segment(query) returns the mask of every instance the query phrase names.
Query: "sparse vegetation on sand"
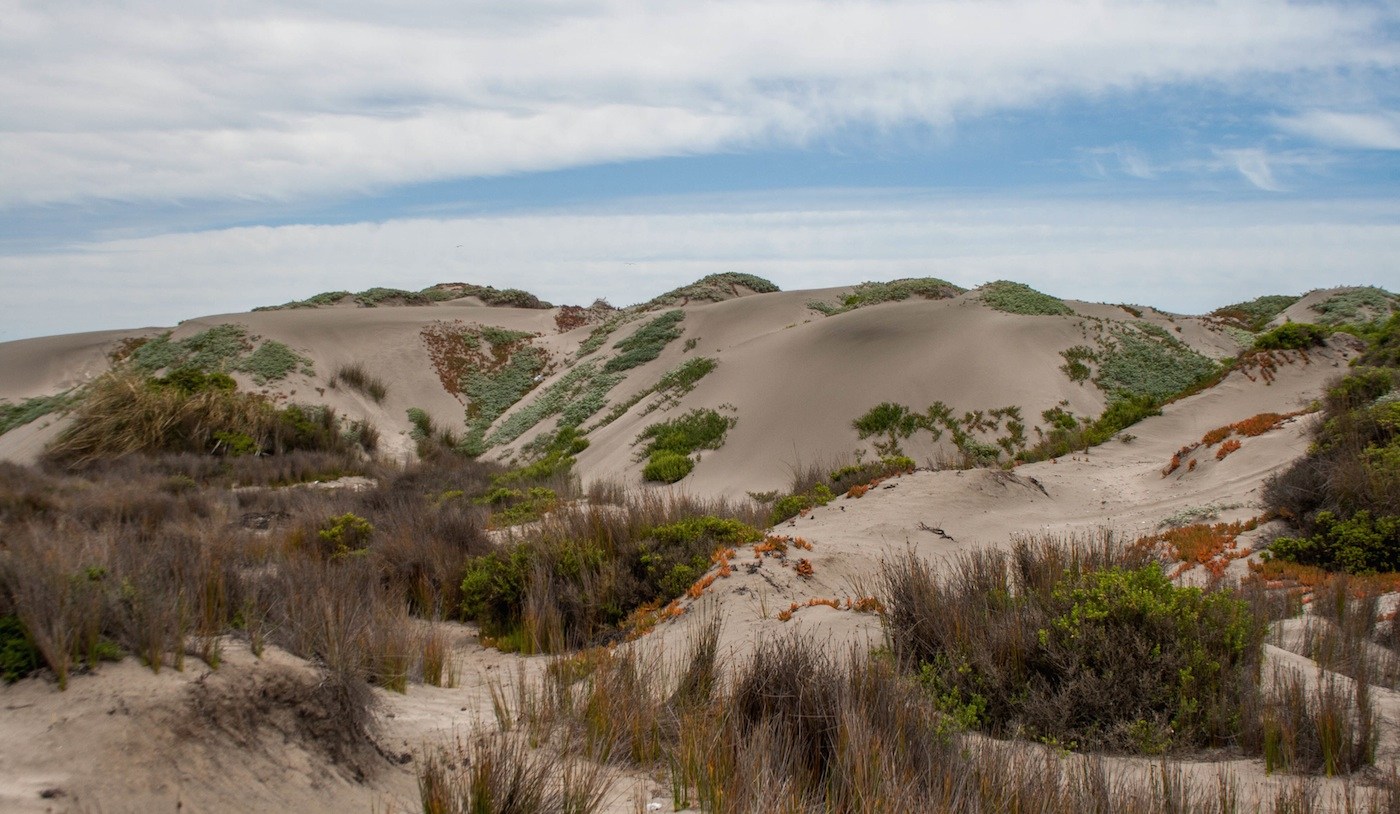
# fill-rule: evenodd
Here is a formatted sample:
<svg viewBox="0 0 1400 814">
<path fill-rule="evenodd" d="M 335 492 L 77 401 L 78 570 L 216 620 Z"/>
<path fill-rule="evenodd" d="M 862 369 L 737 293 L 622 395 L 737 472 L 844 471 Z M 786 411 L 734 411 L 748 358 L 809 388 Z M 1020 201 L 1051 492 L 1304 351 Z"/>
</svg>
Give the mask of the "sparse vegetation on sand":
<svg viewBox="0 0 1400 814">
<path fill-rule="evenodd" d="M 646 323 L 627 337 L 615 343 L 614 348 L 621 352 L 607 361 L 602 368 L 604 373 L 615 373 L 629 370 L 656 359 L 668 344 L 680 336 L 683 331 L 678 325 L 685 317 L 685 312 L 677 309 L 665 313 Z"/>
<path fill-rule="evenodd" d="M 258 341 L 259 337 L 250 334 L 245 326 L 223 323 L 181 340 L 171 340 L 169 332 L 138 345 L 130 354 L 131 364 L 136 371 L 148 375 L 179 368 L 190 368 L 206 372 L 229 373 L 240 372 L 248 374 L 256 384 L 263 385 L 286 378 L 291 373 L 298 370 L 306 375 L 312 375 L 311 362 L 284 344 L 273 340 Z"/>
<path fill-rule="evenodd" d="M 377 404 L 382 403 L 387 396 L 388 388 L 382 379 L 369 373 L 362 363 L 357 362 L 339 366 L 328 383 L 333 389 L 343 383 L 347 387 L 369 397 Z"/>
<path fill-rule="evenodd" d="M 926 299 L 948 299 L 964 292 L 966 290 L 942 279 L 930 278 L 905 278 L 884 282 L 865 282 L 858 285 L 837 304 L 820 301 L 809 301 L 808 307 L 827 316 L 833 316 L 863 307 L 884 302 L 901 301 L 917 296 Z"/>
<path fill-rule="evenodd" d="M 1310 309 L 1319 315 L 1318 321 L 1322 324 L 1328 326 L 1382 322 L 1400 309 L 1400 296 L 1380 288 L 1368 286 L 1341 291 L 1311 305 Z"/>
<path fill-rule="evenodd" d="M 1223 306 L 1211 312 L 1210 316 L 1222 321 L 1228 325 L 1252 333 L 1263 331 L 1271 320 L 1302 298 L 1296 295 L 1265 295 L 1249 301 Z"/>
<path fill-rule="evenodd" d="M 916 412 L 901 404 L 886 402 L 877 405 L 853 421 L 852 425 L 861 440 L 882 435 L 886 440 L 874 442 L 877 452 L 883 456 L 903 456 L 900 442 L 919 431 L 928 432 L 936 442 L 947 432 L 962 457 L 962 466 L 967 467 L 995 465 L 1003 453 L 1011 457 L 1023 452 L 1026 446 L 1025 426 L 1019 407 L 1010 406 L 988 410 L 968 411 L 958 418 L 944 402 L 938 401 L 930 405 L 922 412 Z M 1006 435 L 996 436 L 1002 429 L 1004 421 Z"/>
<path fill-rule="evenodd" d="M 991 308 L 1013 314 L 1030 315 L 1067 315 L 1075 313 L 1062 300 L 1039 292 L 1024 284 L 1007 281 L 996 281 L 983 285 L 980 294 L 980 299 Z"/>
<path fill-rule="evenodd" d="M 16 404 L 0 401 L 0 435 L 54 413 L 68 410 L 80 399 L 80 395 L 70 390 L 53 395 L 33 397 Z"/>
</svg>

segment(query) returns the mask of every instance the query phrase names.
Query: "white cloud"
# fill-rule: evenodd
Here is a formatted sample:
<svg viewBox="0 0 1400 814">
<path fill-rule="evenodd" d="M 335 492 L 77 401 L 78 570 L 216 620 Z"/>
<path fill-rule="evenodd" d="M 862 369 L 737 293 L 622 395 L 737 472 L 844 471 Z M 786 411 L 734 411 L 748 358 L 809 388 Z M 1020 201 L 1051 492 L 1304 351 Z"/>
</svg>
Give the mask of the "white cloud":
<svg viewBox="0 0 1400 814">
<path fill-rule="evenodd" d="M 553 302 L 587 303 L 598 296 L 626 305 L 715 271 L 744 271 L 769 277 L 787 289 L 842 285 L 869 279 L 935 275 L 969 286 L 999 277 L 1020 280 L 1061 296 L 1098 301 L 1136 302 L 1192 314 L 1257 295 L 1363 282 L 1395 288 L 1394 259 L 1400 252 L 1400 203 L 1390 200 L 1321 203 L 1289 201 L 1184 206 L 1173 202 L 949 198 L 892 194 L 809 194 L 800 202 L 771 198 L 637 202 L 628 210 L 411 220 L 331 226 L 254 227 L 96 243 L 57 254 L 0 256 L 6 296 L 0 307 L 0 338 L 177 322 L 193 316 L 242 310 L 325 291 L 384 285 L 416 289 L 440 281 L 465 281 L 526 288 Z"/>
<path fill-rule="evenodd" d="M 1231 163 L 1238 172 L 1254 186 L 1264 191 L 1280 192 L 1285 190 L 1275 178 L 1270 156 L 1266 150 L 1253 148 L 1249 149 L 1221 150 L 1218 154 Z"/>
<path fill-rule="evenodd" d="M 1295 116 L 1277 117 L 1274 123 L 1282 129 L 1334 146 L 1378 150 L 1400 150 L 1400 113 L 1386 111 L 1374 114 L 1348 113 L 1319 110 L 1311 110 Z"/>
<path fill-rule="evenodd" d="M 118 6 L 51 0 L 8 3 L 0 39 L 0 207 L 93 199 L 286 198 L 377 189 L 395 184 L 765 145 L 799 145 L 852 121 L 883 126 L 913 121 L 942 127 L 963 117 L 1050 104 L 1062 98 L 1187 83 L 1245 87 L 1261 76 L 1394 69 L 1400 58 L 1385 32 L 1394 15 L 1378 7 L 1243 0 L 1236 2 L 1066 2 L 1062 0 L 823 2 L 816 0 L 736 0 L 700 3 L 677 0 L 574 0 L 570 2 L 331 4 L 256 0 L 232 5 L 151 0 Z"/>
</svg>

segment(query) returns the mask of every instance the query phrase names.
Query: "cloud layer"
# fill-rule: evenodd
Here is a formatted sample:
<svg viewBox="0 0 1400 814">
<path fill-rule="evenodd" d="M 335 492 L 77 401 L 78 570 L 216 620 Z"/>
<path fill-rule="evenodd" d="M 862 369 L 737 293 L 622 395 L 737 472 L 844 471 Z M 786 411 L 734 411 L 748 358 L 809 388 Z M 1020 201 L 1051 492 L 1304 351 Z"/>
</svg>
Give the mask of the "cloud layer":
<svg viewBox="0 0 1400 814">
<path fill-rule="evenodd" d="M 880 128 L 916 122 L 942 129 L 968 117 L 1174 85 L 1203 86 L 1281 105 L 1281 127 L 1328 142 L 1395 148 L 1396 122 L 1364 108 L 1352 113 L 1291 111 L 1325 109 L 1328 76 L 1394 72 L 1400 56 L 1388 34 L 1396 15 L 1384 5 L 1291 3 L 1274 0 L 1135 2 L 1034 0 L 839 2 L 808 0 L 519 0 L 507 3 L 422 1 L 397 4 L 292 2 L 194 4 L 157 0 L 124 4 L 6 2 L 0 36 L 0 208 L 104 200 L 299 199 L 370 192 L 407 184 L 657 157 L 807 144 L 853 123 Z M 1267 186 L 1265 171 L 1252 164 L 1251 181 Z"/>
<path fill-rule="evenodd" d="M 0 309 L 1 340 L 72 331 L 172 324 L 183 318 L 273 304 L 325 291 L 384 285 L 417 289 L 436 282 L 464 281 L 525 288 L 555 302 L 585 304 L 600 295 L 621 306 L 717 271 L 744 271 L 766 276 L 787 289 L 844 285 L 863 280 L 932 275 L 970 286 L 1001 277 L 1023 281 L 1060 296 L 1096 301 L 1135 302 L 1191 314 L 1255 296 L 1348 284 L 1394 285 L 1394 258 L 1400 255 L 1400 203 L 1391 200 L 1332 203 L 1269 202 L 1205 205 L 1084 200 L 952 199 L 927 196 L 841 193 L 794 202 L 762 198 L 725 201 L 727 211 L 718 211 L 703 200 L 680 201 L 665 209 L 410 220 L 331 226 L 252 227 L 108 242 L 50 255 L 0 257 L 0 276 L 9 282 Z"/>
</svg>

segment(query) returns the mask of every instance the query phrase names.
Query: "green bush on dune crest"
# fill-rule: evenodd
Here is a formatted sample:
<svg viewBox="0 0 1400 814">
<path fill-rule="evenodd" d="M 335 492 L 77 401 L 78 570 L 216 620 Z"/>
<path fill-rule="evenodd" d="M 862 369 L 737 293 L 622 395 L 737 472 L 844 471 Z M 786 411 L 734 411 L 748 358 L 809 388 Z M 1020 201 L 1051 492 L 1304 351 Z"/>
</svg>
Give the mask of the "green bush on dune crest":
<svg viewBox="0 0 1400 814">
<path fill-rule="evenodd" d="M 884 302 L 902 301 L 915 296 L 933 300 L 950 298 L 962 293 L 966 290 L 942 279 L 928 277 L 924 278 L 905 278 L 884 282 L 865 282 L 855 286 L 851 293 L 845 296 L 839 305 L 818 301 L 810 301 L 807 306 L 827 316 L 834 316 L 863 307 Z"/>
<path fill-rule="evenodd" d="M 1068 315 L 1075 312 L 1059 299 L 1039 292 L 1024 284 L 1008 281 L 994 281 L 983 286 L 979 298 L 991 308 L 1009 313 L 1025 315 Z"/>
<path fill-rule="evenodd" d="M 221 324 L 178 341 L 170 339 L 170 332 L 156 337 L 135 348 L 130 355 L 131 363 L 139 373 L 150 374 L 182 367 L 221 373 L 241 372 L 249 375 L 256 384 L 263 385 L 286 378 L 293 371 L 299 370 L 306 375 L 314 375 L 310 359 L 300 355 L 284 344 L 273 340 L 258 342 L 259 337 L 250 334 L 245 326 L 234 324 Z"/>
<path fill-rule="evenodd" d="M 642 311 L 667 306 L 684 305 L 694 302 L 720 302 L 740 295 L 743 289 L 759 294 L 779 292 L 780 288 L 769 280 L 750 274 L 730 272 L 707 275 L 693 283 L 672 290 L 656 297 L 641 306 Z"/>
</svg>

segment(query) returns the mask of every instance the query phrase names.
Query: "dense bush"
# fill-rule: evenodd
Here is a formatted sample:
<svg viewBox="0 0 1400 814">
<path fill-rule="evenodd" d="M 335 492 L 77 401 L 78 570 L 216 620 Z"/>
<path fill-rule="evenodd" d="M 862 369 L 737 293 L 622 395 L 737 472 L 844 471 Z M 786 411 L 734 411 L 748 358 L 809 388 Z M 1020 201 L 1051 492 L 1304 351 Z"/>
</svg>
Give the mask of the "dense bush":
<svg viewBox="0 0 1400 814">
<path fill-rule="evenodd" d="M 761 533 L 725 505 L 710 506 L 686 500 L 656 501 L 629 501 L 621 513 L 601 507 L 564 506 L 543 520 L 540 528 L 525 540 L 470 561 L 462 584 L 463 614 L 481 624 L 484 632 L 502 648 L 552 651 L 589 644 L 618 635 L 620 626 L 638 608 L 676 598 L 709 569 L 715 549 L 759 540 Z M 711 515 L 716 510 L 730 516 Z"/>
<path fill-rule="evenodd" d="M 1400 435 L 1400 402 L 1393 395 L 1400 383 L 1398 368 L 1361 366 L 1330 384 L 1324 399 L 1322 417 L 1313 430 L 1313 442 L 1305 456 L 1265 484 L 1264 503 L 1297 526 L 1298 533 L 1277 539 L 1272 552 L 1279 558 L 1336 570 L 1363 572 L 1400 570 Z M 1400 320 L 1390 319 L 1373 345 L 1380 351 L 1362 361 L 1389 360 L 1387 353 L 1400 333 Z"/>
<path fill-rule="evenodd" d="M 652 453 L 643 469 L 642 475 L 644 480 L 664 483 L 675 483 L 689 474 L 693 469 L 695 465 L 694 461 L 687 455 L 666 450 L 659 450 Z"/>
<path fill-rule="evenodd" d="M 962 556 L 948 577 L 936 578 L 928 565 L 910 555 L 886 565 L 883 576 L 886 617 L 895 651 L 903 664 L 917 673 L 945 711 L 967 724 L 1000 736 L 1019 735 L 1074 748 L 1109 748 L 1148 753 L 1236 742 L 1251 722 L 1244 719 L 1255 704 L 1265 623 L 1252 614 L 1247 604 L 1229 594 L 1175 586 L 1155 564 L 1104 539 L 1093 546 L 1019 542 L 1013 552 L 983 551 Z"/>
<path fill-rule="evenodd" d="M 1287 350 L 1302 349 L 1323 345 L 1331 331 L 1322 326 L 1305 323 L 1296 323 L 1288 322 L 1255 337 L 1254 348 L 1264 350 Z"/>
<path fill-rule="evenodd" d="M 1250 301 L 1224 306 L 1211 312 L 1211 316 L 1224 320 L 1235 327 L 1251 332 L 1261 331 L 1279 314 L 1302 298 L 1295 295 L 1266 295 Z"/>
<path fill-rule="evenodd" d="M 719 302 L 740 295 L 743 288 L 755 293 L 772 293 L 780 291 L 779 287 L 767 279 L 750 274 L 733 272 L 726 272 L 708 275 L 693 283 L 672 290 L 654 298 L 641 307 L 645 309 L 687 304 L 691 302 Z"/>
</svg>

